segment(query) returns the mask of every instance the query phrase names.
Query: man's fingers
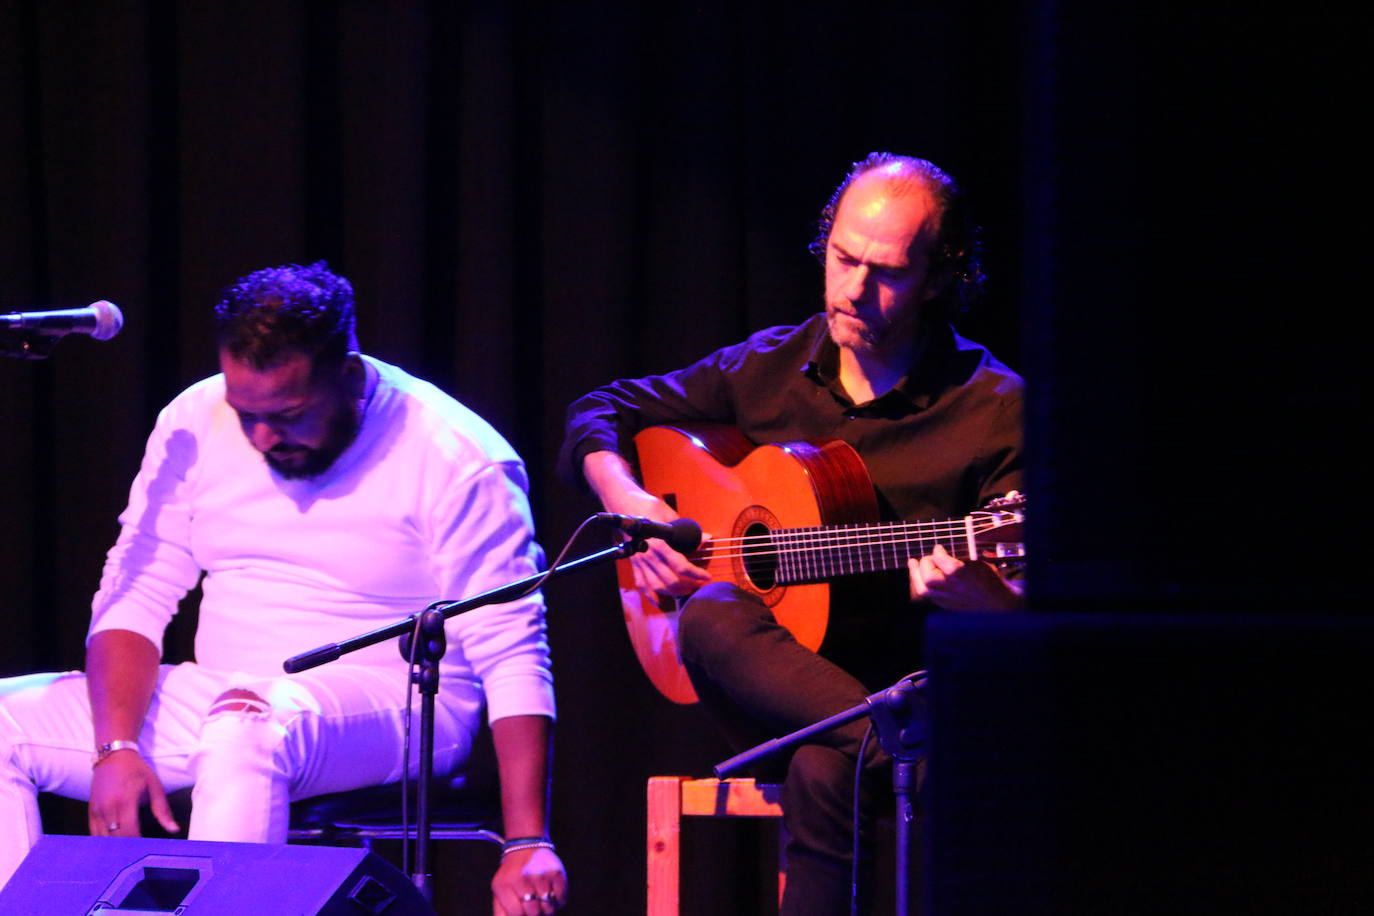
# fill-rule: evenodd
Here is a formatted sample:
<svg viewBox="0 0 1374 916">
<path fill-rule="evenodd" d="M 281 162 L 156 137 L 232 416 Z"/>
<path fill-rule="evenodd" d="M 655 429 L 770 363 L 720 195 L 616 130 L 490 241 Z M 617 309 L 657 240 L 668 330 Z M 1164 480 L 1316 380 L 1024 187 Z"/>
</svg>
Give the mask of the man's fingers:
<svg viewBox="0 0 1374 916">
<path fill-rule="evenodd" d="M 177 833 L 181 829 L 178 824 L 167 800 L 164 788 L 155 780 L 149 785 L 149 798 L 151 811 L 163 829 L 170 833 Z"/>
<path fill-rule="evenodd" d="M 88 807 L 88 826 L 92 836 L 138 836 L 138 798 L 134 797 L 126 801 L 124 798 L 111 798 Z"/>
<path fill-rule="evenodd" d="M 941 545 L 936 545 L 935 549 L 928 557 L 932 566 L 945 574 L 951 574 L 964 565 L 962 561 L 954 557 Z"/>
<path fill-rule="evenodd" d="M 551 906 L 550 913 L 567 904 L 568 888 L 568 881 L 565 873 L 559 872 L 554 875 L 550 888 L 550 892 L 553 899 L 549 902 Z"/>
<path fill-rule="evenodd" d="M 930 598 L 933 590 L 937 592 L 941 590 L 942 586 L 966 564 L 962 561 L 948 553 L 943 546 L 937 545 L 932 553 L 920 558 L 908 558 L 911 597 L 912 601 Z"/>
<path fill-rule="evenodd" d="M 910 594 L 913 601 L 923 598 L 926 592 L 926 586 L 921 571 L 919 558 L 908 558 L 907 564 L 910 582 Z"/>
<path fill-rule="evenodd" d="M 113 809 L 106 809 L 98 813 L 92 813 L 89 818 L 92 836 L 122 836 L 135 837 L 140 835 L 139 824 L 138 805 L 121 805 Z"/>
<path fill-rule="evenodd" d="M 543 912 L 542 903 L 534 892 L 520 892 L 514 889 L 501 889 L 493 895 L 493 911 L 496 916 L 529 916 Z"/>
<path fill-rule="evenodd" d="M 538 906 L 538 912 L 547 916 L 556 912 L 565 902 L 566 882 L 562 882 L 561 889 L 558 881 L 554 880 L 557 876 L 536 875 L 531 878 L 531 892 L 538 898 L 534 901 Z"/>
<path fill-rule="evenodd" d="M 635 571 L 637 583 L 655 593 L 678 596 L 688 595 L 710 580 L 709 574 L 690 563 L 684 556 L 668 548 L 655 549 L 651 547 L 649 551 L 635 556 L 631 562 Z"/>
<path fill-rule="evenodd" d="M 493 912 L 500 916 L 550 916 L 561 908 L 566 899 L 567 880 L 560 861 L 551 850 L 523 850 L 511 854 L 501 863 L 491 885 L 493 893 Z"/>
<path fill-rule="evenodd" d="M 157 820 L 168 832 L 174 833 L 180 830 L 168 803 L 165 790 L 152 768 L 144 759 L 133 755 L 122 754 L 98 765 L 93 775 L 90 804 L 88 808 L 88 825 L 93 836 L 137 836 L 141 834 L 139 816 L 140 805 L 146 802 Z"/>
<path fill-rule="evenodd" d="M 114 819 L 108 816 L 98 813 L 92 809 L 88 811 L 88 827 L 89 831 L 92 836 L 105 836 L 109 835 L 108 824 L 113 823 Z"/>
</svg>

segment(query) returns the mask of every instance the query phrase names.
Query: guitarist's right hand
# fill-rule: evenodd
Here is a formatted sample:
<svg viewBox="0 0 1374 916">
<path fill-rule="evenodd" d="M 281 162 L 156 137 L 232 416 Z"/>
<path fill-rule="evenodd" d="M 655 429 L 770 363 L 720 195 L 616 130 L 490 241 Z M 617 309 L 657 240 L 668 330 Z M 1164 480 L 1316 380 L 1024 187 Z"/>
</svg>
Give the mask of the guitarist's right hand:
<svg viewBox="0 0 1374 916">
<path fill-rule="evenodd" d="M 676 520 L 680 516 L 672 508 L 640 486 L 628 464 L 620 455 L 609 451 L 596 451 L 586 455 L 583 462 L 584 477 L 600 499 L 606 511 L 625 515 L 638 516 L 665 523 Z M 649 539 L 647 550 L 630 558 L 637 589 L 671 596 L 686 597 L 711 580 L 710 575 L 660 539 Z M 703 533 L 703 542 L 710 536 Z"/>
</svg>

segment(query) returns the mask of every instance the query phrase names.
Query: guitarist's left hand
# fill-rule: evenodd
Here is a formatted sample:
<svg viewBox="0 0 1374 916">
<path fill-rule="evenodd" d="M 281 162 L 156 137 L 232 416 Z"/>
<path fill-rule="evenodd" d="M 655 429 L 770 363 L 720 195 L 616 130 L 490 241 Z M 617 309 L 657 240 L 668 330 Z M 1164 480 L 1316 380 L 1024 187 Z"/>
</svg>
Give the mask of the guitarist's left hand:
<svg viewBox="0 0 1374 916">
<path fill-rule="evenodd" d="M 951 555 L 941 546 L 937 545 L 932 553 L 919 559 L 912 558 L 908 561 L 911 600 L 916 601 L 927 601 L 947 610 L 1017 610 L 1024 607 L 1024 597 L 1020 589 L 1001 576 L 993 566 L 982 561 L 966 562 Z"/>
</svg>

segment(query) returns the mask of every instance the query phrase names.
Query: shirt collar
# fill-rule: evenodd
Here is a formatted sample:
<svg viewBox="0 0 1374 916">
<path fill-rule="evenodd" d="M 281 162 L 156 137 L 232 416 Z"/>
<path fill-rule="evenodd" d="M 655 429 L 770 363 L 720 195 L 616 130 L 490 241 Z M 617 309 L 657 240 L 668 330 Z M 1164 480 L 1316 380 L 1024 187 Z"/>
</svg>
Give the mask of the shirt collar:
<svg viewBox="0 0 1374 916">
<path fill-rule="evenodd" d="M 910 409 L 925 409 L 931 404 L 942 387 L 944 369 L 954 348 L 954 332 L 947 322 L 935 321 L 928 325 L 920 347 L 907 373 L 892 390 L 870 402 L 874 406 L 895 402 L 904 404 Z M 839 348 L 830 337 L 823 313 L 819 318 L 808 358 L 801 371 L 814 382 L 827 388 L 838 398 L 847 403 L 851 402 L 839 380 Z"/>
</svg>

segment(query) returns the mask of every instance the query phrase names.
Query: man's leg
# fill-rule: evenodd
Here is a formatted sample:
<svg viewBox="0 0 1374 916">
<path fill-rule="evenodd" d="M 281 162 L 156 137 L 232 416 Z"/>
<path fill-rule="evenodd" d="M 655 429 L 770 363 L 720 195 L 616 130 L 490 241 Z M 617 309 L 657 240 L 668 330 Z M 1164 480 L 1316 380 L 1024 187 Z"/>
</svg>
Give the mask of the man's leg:
<svg viewBox="0 0 1374 916">
<path fill-rule="evenodd" d="M 288 800 L 399 779 L 406 682 L 401 672 L 338 665 L 294 677 L 258 680 L 208 670 L 196 665 L 164 666 L 138 743 L 168 792 L 186 787 L 199 775 L 190 832 L 194 838 L 226 841 L 285 840 Z M 7 880 L 41 833 L 36 798 L 40 790 L 80 799 L 89 798 L 93 733 L 84 674 L 76 672 L 0 680 L 0 880 Z M 444 683 L 436 716 L 436 770 L 442 772 L 466 757 L 481 711 L 481 692 L 470 683 Z M 418 736 L 412 749 L 412 770 L 418 755 Z"/>
<path fill-rule="evenodd" d="M 251 842 L 285 842 L 291 800 L 400 780 L 407 682 L 399 671 L 335 664 L 296 676 L 267 679 L 234 678 L 211 702 L 190 764 L 195 783 L 190 831 L 191 839 Z M 468 683 L 444 683 L 436 713 L 435 772 L 450 770 L 467 757 L 480 717 L 481 693 Z M 415 772 L 419 746 L 417 714 L 411 752 L 411 772 Z"/>
<path fill-rule="evenodd" d="M 81 800 L 89 798 L 94 740 L 85 675 L 78 671 L 59 674 L 39 674 L 0 680 L 0 886 L 7 880 L 42 833 L 36 796 L 41 790 Z M 194 666 L 163 666 L 145 726 L 138 738 L 141 750 L 168 791 L 189 785 L 185 764 L 187 752 L 193 746 L 199 722 L 195 697 L 183 695 L 207 679 L 193 671 Z M 163 688 L 170 676 L 182 684 L 182 705 L 163 696 Z"/>
<path fill-rule="evenodd" d="M 85 679 L 78 673 L 29 675 L 0 681 L 0 886 L 7 880 L 42 833 L 37 800 L 38 790 L 61 791 L 80 797 L 89 791 L 90 754 L 92 746 L 89 709 L 85 704 Z"/>
<path fill-rule="evenodd" d="M 797 643 L 762 604 L 732 585 L 715 583 L 700 590 L 686 606 L 679 621 L 679 638 L 684 662 L 701 699 L 722 724 L 732 741 L 752 743 L 785 734 L 863 703 L 868 692 L 862 683 L 839 667 Z M 784 782 L 784 818 L 789 834 L 787 887 L 782 914 L 847 914 L 852 856 L 853 782 L 855 764 L 868 722 L 861 719 L 820 735 L 793 755 Z M 866 754 L 866 769 L 878 767 L 883 759 L 874 740 Z M 868 796 L 880 775 L 870 772 L 865 781 Z"/>
</svg>

